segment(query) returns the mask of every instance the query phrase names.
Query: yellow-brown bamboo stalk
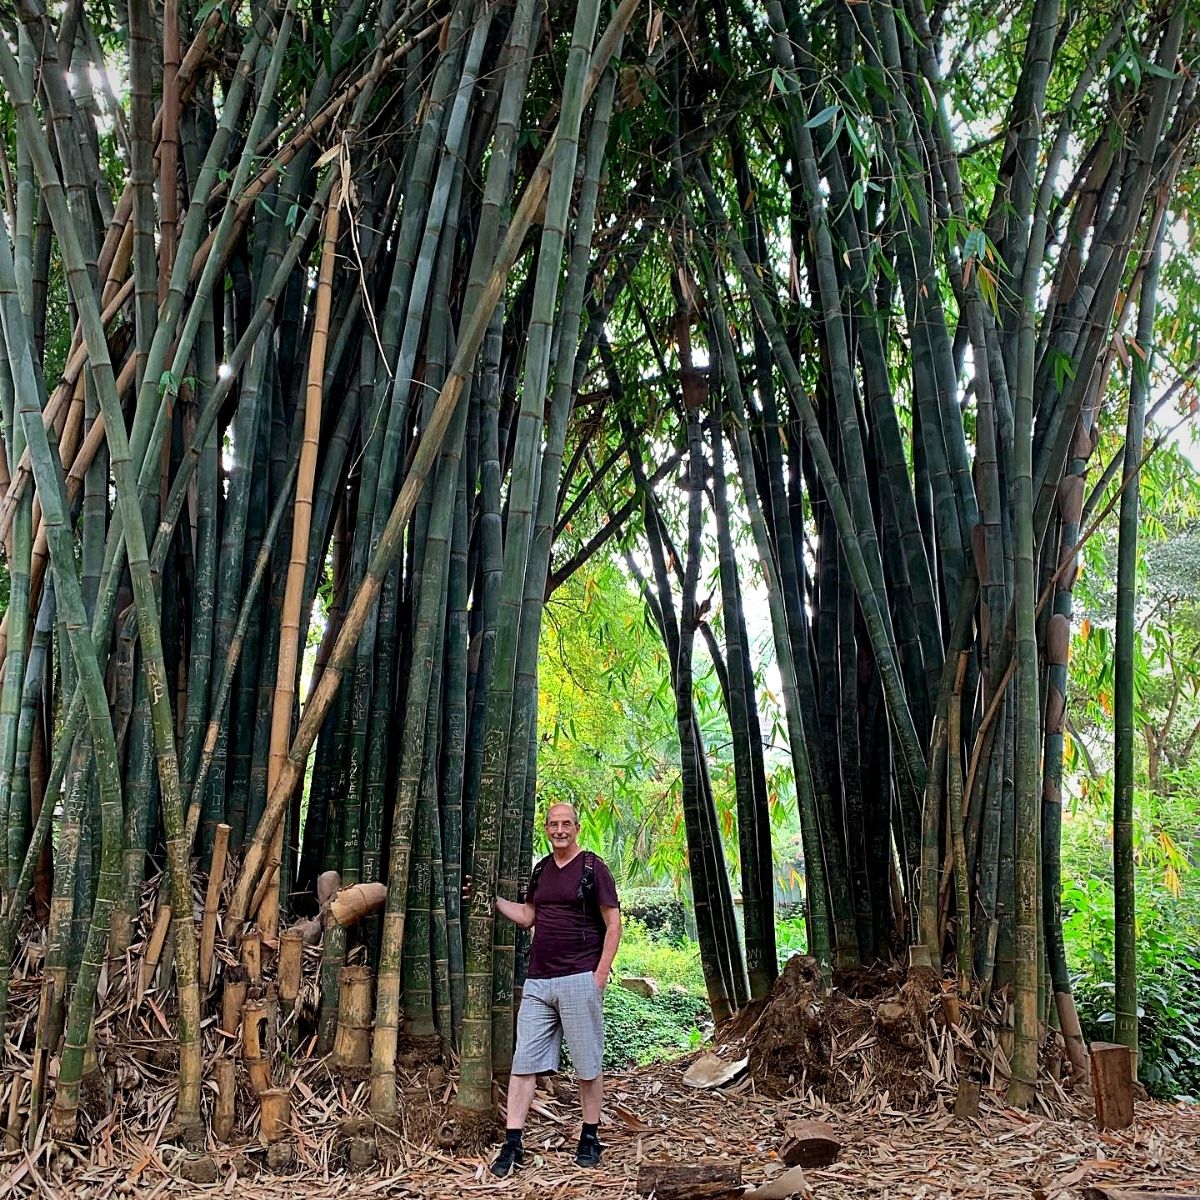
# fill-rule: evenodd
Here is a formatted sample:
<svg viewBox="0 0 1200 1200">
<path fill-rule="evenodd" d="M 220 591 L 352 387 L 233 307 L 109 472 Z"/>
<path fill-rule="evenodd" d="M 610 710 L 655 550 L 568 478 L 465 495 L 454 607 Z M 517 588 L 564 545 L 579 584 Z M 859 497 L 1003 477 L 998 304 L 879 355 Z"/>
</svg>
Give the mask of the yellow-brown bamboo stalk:
<svg viewBox="0 0 1200 1200">
<path fill-rule="evenodd" d="M 307 562 L 313 494 L 319 450 L 323 384 L 331 311 L 332 278 L 338 233 L 342 183 L 333 186 L 326 212 L 324 234 L 315 301 L 314 321 L 308 366 L 303 437 L 293 513 L 293 532 L 282 614 L 268 764 L 268 792 L 275 785 L 284 767 L 289 747 L 297 680 L 302 597 Z M 266 942 L 276 945 L 278 932 L 278 887 L 268 886 L 258 911 L 258 923 Z M 269 875 L 276 875 L 282 858 L 284 826 L 282 821 L 273 835 Z"/>
</svg>

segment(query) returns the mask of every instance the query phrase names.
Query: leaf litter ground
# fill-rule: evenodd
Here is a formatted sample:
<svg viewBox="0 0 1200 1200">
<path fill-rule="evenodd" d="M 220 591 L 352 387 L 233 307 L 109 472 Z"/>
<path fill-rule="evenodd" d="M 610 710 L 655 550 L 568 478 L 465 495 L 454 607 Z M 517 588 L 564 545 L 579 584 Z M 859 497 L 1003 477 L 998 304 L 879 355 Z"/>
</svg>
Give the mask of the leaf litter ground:
<svg viewBox="0 0 1200 1200">
<path fill-rule="evenodd" d="M 599 1171 L 581 1170 L 572 1163 L 580 1113 L 575 1085 L 562 1077 L 542 1080 L 526 1128 L 527 1166 L 510 1180 L 495 1181 L 486 1170 L 492 1153 L 454 1144 L 459 1130 L 449 1119 L 456 1081 L 448 1065 L 430 1061 L 429 1046 L 408 1045 L 400 1057 L 401 1124 L 385 1130 L 369 1117 L 366 1070 L 339 1070 L 302 1052 L 277 1059 L 276 1082 L 290 1088 L 294 1162 L 271 1173 L 258 1138 L 256 1103 L 243 1087 L 239 1109 L 243 1145 L 204 1147 L 210 1183 L 187 1182 L 198 1148 L 183 1146 L 172 1130 L 177 1064 L 169 1000 L 150 993 L 134 1002 L 119 979 L 108 992 L 96 1027 L 100 1069 L 86 1094 L 87 1120 L 79 1146 L 8 1137 L 0 1154 L 0 1196 L 86 1199 L 233 1196 L 254 1200 L 365 1200 L 369 1197 L 510 1196 L 520 1198 L 633 1197 L 642 1161 L 740 1163 L 745 1184 L 768 1182 L 785 1169 L 777 1154 L 786 1124 L 801 1117 L 825 1120 L 844 1146 L 833 1165 L 806 1171 L 801 1196 L 848 1200 L 903 1198 L 1072 1198 L 1094 1186 L 1200 1193 L 1200 1108 L 1141 1101 L 1132 1129 L 1097 1132 L 1089 1098 L 1073 1091 L 1059 1053 L 1047 1052 L 1036 1109 L 1021 1113 L 1003 1104 L 1008 1071 L 1001 1010 L 982 1011 L 953 997 L 931 973 L 875 971 L 839 976 L 827 994 L 810 960 L 792 958 L 766 1003 L 753 1004 L 721 1028 L 712 1049 L 727 1063 L 747 1059 L 749 1069 L 727 1086 L 703 1091 L 684 1085 L 684 1074 L 698 1055 L 609 1076 L 601 1137 L 607 1148 Z M 14 1084 L 24 1093 L 31 1073 L 31 1028 L 36 1016 L 39 970 L 27 946 L 14 981 L 0 1121 L 10 1110 Z M 965 1070 L 982 1085 L 978 1119 L 953 1117 L 958 1076 Z M 209 1058 L 215 1045 L 215 1021 L 205 1027 Z"/>
</svg>

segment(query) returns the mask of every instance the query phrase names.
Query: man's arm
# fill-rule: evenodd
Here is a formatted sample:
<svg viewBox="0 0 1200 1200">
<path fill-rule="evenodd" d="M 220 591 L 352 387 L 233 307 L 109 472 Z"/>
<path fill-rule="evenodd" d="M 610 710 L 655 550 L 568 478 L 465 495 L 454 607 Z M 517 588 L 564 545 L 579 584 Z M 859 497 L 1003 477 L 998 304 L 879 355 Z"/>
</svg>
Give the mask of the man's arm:
<svg viewBox="0 0 1200 1200">
<path fill-rule="evenodd" d="M 621 911 L 617 906 L 601 906 L 600 910 L 605 926 L 605 934 L 601 958 L 593 976 L 599 989 L 603 990 L 609 979 L 611 968 L 617 952 L 622 932 Z"/>
<path fill-rule="evenodd" d="M 496 910 L 502 915 L 520 927 L 527 929 L 532 928 L 535 922 L 535 905 L 527 902 L 520 904 L 497 896 L 496 901 Z"/>
</svg>

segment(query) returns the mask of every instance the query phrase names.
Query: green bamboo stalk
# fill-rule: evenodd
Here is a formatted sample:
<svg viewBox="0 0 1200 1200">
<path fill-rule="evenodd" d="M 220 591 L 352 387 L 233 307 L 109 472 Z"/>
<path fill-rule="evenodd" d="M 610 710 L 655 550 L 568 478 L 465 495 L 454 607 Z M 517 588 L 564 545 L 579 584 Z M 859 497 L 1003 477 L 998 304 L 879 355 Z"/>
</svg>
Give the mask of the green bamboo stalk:
<svg viewBox="0 0 1200 1200">
<path fill-rule="evenodd" d="M 746 423 L 743 393 L 716 276 L 708 256 L 702 254 L 706 294 L 712 314 L 712 326 L 717 335 L 720 364 L 727 391 L 735 448 L 754 540 L 766 587 L 777 659 L 780 671 L 791 754 L 793 759 L 805 863 L 805 884 L 809 907 L 808 935 L 809 951 L 827 972 L 832 961 L 832 925 L 806 732 L 798 690 L 797 674 L 780 578 L 759 496 L 754 484 L 753 452 Z"/>
<path fill-rule="evenodd" d="M 550 361 L 551 339 L 586 87 L 590 51 L 598 22 L 599 4 L 584 0 L 576 9 L 540 243 L 520 408 L 517 419 L 504 546 L 504 566 L 493 674 L 487 700 L 487 718 L 476 821 L 476 843 L 473 864 L 478 899 L 473 900 L 468 927 L 467 964 L 467 998 L 463 1027 L 463 1066 L 459 1102 L 466 1110 L 481 1111 L 490 1104 L 493 1040 L 492 1009 L 511 1010 L 511 972 L 505 977 L 503 959 L 494 975 L 492 948 L 494 917 L 490 898 L 497 881 L 508 772 L 514 684 L 525 571 L 528 562 L 535 495 L 536 461 Z M 482 1001 L 485 984 L 489 1002 L 485 1010 Z"/>
<path fill-rule="evenodd" d="M 28 444 L 47 531 L 59 609 L 63 612 L 71 649 L 85 694 L 100 786 L 104 837 L 102 873 L 86 951 L 77 976 L 61 1061 L 56 1099 L 56 1127 L 73 1129 L 84 1052 L 108 929 L 108 917 L 117 880 L 122 804 L 116 752 L 105 690 L 86 618 L 75 562 L 61 470 L 56 465 L 43 426 L 29 336 L 18 296 L 14 266 L 7 238 L 0 238 L 0 315 L 14 375 L 19 413 Z M 54 170 L 31 107 L 29 93 L 7 46 L 0 46 L 0 69 L 22 115 L 22 132 L 29 141 L 34 161 L 44 186 Z M 61 193 L 54 197 L 54 208 L 61 204 Z M 44 807 L 53 807 L 49 795 Z M 38 140 L 30 136 L 32 125 Z"/>
<path fill-rule="evenodd" d="M 888 700 L 889 717 L 894 723 L 907 775 L 907 786 L 918 795 L 924 785 L 926 767 L 882 614 L 878 608 L 852 516 L 818 422 L 817 415 L 758 278 L 737 235 L 730 231 L 725 239 L 749 293 L 759 321 L 763 324 L 802 424 L 837 525 L 838 534 L 857 593 Z M 728 222 L 703 168 L 697 164 L 694 173 L 703 193 L 711 219 L 726 228 Z"/>
<path fill-rule="evenodd" d="M 1142 454 L 1147 396 L 1149 392 L 1163 229 L 1159 222 L 1143 277 L 1138 306 L 1137 343 L 1145 354 L 1133 356 L 1124 453 L 1125 471 L 1134 475 L 1121 495 L 1118 532 L 1116 628 L 1114 670 L 1114 763 L 1113 854 L 1115 950 L 1115 1040 L 1131 1048 L 1136 1076 L 1139 1053 L 1139 1037 L 1134 836 L 1136 684 L 1134 674 L 1136 627 L 1138 534 L 1140 481 L 1137 469 Z"/>
<path fill-rule="evenodd" d="M 201 750 L 201 742 L 209 706 L 209 689 L 212 672 L 218 537 L 217 516 L 220 469 L 217 432 L 214 426 L 206 440 L 197 474 L 197 497 L 194 576 L 192 592 L 191 632 L 186 713 L 180 781 L 188 794 L 192 792 Z M 208 395 L 216 381 L 217 366 L 213 324 L 210 317 L 202 324 L 197 341 L 197 357 L 199 364 L 198 392 L 201 397 Z"/>
<path fill-rule="evenodd" d="M 510 894 L 519 894 L 519 881 L 529 864 L 522 845 L 527 829 L 531 836 L 533 815 L 524 811 L 530 803 L 531 761 L 536 761 L 538 689 L 537 660 L 567 428 L 576 393 L 576 362 L 599 190 L 615 90 L 615 72 L 608 71 L 598 87 L 588 135 L 573 238 L 556 331 L 557 348 L 549 421 L 538 481 L 538 494 L 524 581 L 515 668 L 513 710 L 509 734 L 510 747 L 505 799 L 505 834 L 501 856 L 501 888 Z M 516 926 L 504 921 L 494 931 L 493 973 L 499 980 L 494 990 L 493 1065 L 502 1072 L 508 1068 L 513 1051 L 514 1027 L 511 1008 L 516 986 Z"/>
<path fill-rule="evenodd" d="M 129 444 L 98 307 L 77 233 L 63 196 L 52 157 L 17 65 L 6 45 L 0 47 L 0 70 L 16 105 L 22 136 L 26 138 L 57 235 L 65 269 L 90 351 L 91 372 L 104 418 L 119 506 L 124 512 L 126 542 L 153 713 L 175 907 L 181 912 L 190 911 L 191 885 L 186 850 L 182 844 L 183 818 L 171 712 L 156 603 Z M 181 1057 L 179 1119 L 186 1127 L 199 1121 L 199 992 L 196 984 L 195 937 L 190 921 L 177 926 Z M 102 882 L 105 890 L 98 898 L 85 970 L 98 972 L 118 877 L 115 857 L 120 844 L 120 782 L 110 778 L 102 800 L 106 844 L 111 841 Z M 76 1090 L 94 991 L 88 996 L 86 987 L 77 987 L 70 1036 L 59 1079 L 62 1103 L 57 1103 L 60 1127 L 74 1123 L 78 1100 Z M 106 707 L 102 727 L 95 730 L 97 760 L 116 752 Z M 79 668 L 91 635 L 81 626 L 75 658 Z M 115 761 L 102 769 L 115 771 Z M 25 432 L 32 448 L 33 434 Z"/>
<path fill-rule="evenodd" d="M 530 179 L 490 270 L 484 264 L 480 269 L 479 304 L 464 307 L 464 316 L 450 373 L 438 397 L 431 419 L 412 454 L 406 479 L 371 558 L 365 580 L 353 598 L 326 667 L 305 710 L 289 752 L 287 769 L 273 793 L 245 856 L 227 914 L 232 928 L 240 927 L 266 857 L 266 845 L 283 814 L 294 783 L 304 769 L 311 746 L 333 700 L 370 608 L 378 597 L 383 579 L 401 549 L 403 532 L 430 471 L 466 383 L 504 283 L 546 189 L 557 136 L 556 131 Z M 632 16 L 638 0 L 623 0 L 594 52 L 584 95 L 591 94 L 611 55 L 614 43 Z"/>
<path fill-rule="evenodd" d="M 7 832 L 10 827 L 14 785 L 14 769 L 17 755 L 19 723 L 25 686 L 31 592 L 32 520 L 32 498 L 28 490 L 19 500 L 13 522 L 11 552 L 7 560 L 9 583 L 8 609 L 9 619 L 9 635 L 4 661 L 0 700 L 0 830 Z M 14 464 L 20 461 L 25 448 L 24 432 L 14 421 L 14 403 L 11 376 L 7 356 L 2 372 L 4 387 L 4 440 L 9 462 Z M 2 878 L 7 885 L 8 872 L 6 868 Z"/>
</svg>

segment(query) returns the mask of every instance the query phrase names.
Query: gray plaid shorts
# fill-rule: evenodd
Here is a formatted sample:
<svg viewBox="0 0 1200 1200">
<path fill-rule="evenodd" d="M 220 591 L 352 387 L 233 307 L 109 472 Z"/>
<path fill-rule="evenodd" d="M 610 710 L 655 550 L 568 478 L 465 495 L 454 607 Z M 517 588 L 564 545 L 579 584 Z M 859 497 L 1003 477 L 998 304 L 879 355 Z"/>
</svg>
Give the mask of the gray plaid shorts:
<svg viewBox="0 0 1200 1200">
<path fill-rule="evenodd" d="M 591 971 L 561 977 L 526 980 L 517 1019 L 515 1052 L 511 1070 L 513 1074 L 532 1075 L 553 1072 L 559 1069 L 562 1041 L 565 1035 L 577 1077 L 584 1080 L 593 1079 L 601 1073 L 604 1042 L 602 995 Z"/>
</svg>

